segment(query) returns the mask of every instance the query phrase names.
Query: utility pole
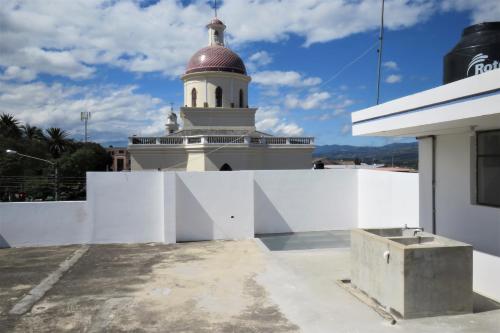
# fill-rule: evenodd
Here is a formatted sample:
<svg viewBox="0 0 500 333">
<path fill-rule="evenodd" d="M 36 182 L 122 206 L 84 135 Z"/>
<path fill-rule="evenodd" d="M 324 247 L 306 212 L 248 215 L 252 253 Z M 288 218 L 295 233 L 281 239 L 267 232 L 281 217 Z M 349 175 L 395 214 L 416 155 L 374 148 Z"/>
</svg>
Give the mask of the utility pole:
<svg viewBox="0 0 500 333">
<path fill-rule="evenodd" d="M 88 122 L 91 117 L 91 112 L 87 111 L 83 111 L 85 112 L 81 112 L 81 121 L 84 121 L 84 142 L 87 143 L 88 141 L 88 134 L 87 130 L 88 126 Z"/>
<path fill-rule="evenodd" d="M 384 12 L 385 2 L 386 1 L 382 0 L 381 17 L 381 22 L 379 36 L 379 47 L 377 51 L 378 51 L 378 60 L 377 87 L 377 92 L 376 103 L 378 106 L 380 99 L 380 89 L 381 77 L 382 55 L 383 48 L 384 26 Z"/>
</svg>

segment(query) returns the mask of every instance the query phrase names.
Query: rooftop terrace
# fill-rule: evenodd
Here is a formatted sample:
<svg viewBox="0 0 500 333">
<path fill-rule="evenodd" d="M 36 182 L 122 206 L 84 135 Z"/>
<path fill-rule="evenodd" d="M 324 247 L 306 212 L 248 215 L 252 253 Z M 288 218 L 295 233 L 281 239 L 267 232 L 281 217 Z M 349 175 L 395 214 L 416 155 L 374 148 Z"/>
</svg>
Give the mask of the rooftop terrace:
<svg viewBox="0 0 500 333">
<path fill-rule="evenodd" d="M 39 332 L 83 331 L 88 332 L 114 331 L 167 332 L 417 332 L 496 332 L 500 321 L 500 311 L 494 305 L 477 296 L 474 314 L 398 321 L 394 325 L 342 287 L 339 281 L 349 276 L 349 238 L 347 233 L 342 231 L 319 232 L 265 236 L 255 240 L 198 242 L 166 245 L 162 244 L 92 245 L 44 296 L 22 315 L 13 315 L 8 313 L 22 297 L 81 247 L 75 246 L 10 249 L 0 249 L 0 325 L 2 331 L 25 332 L 35 329 Z"/>
</svg>

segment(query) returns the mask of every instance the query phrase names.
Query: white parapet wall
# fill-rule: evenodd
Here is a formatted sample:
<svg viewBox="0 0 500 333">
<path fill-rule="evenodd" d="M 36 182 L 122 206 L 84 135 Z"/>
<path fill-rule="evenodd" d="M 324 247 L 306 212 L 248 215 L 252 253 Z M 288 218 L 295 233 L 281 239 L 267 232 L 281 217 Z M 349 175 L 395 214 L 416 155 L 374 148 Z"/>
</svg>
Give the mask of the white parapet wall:
<svg viewBox="0 0 500 333">
<path fill-rule="evenodd" d="M 346 230 L 357 226 L 358 204 L 357 198 L 358 170 L 353 169 L 331 170 L 323 170 L 258 171 L 254 173 L 255 234 L 313 231 L 326 230 Z"/>
<path fill-rule="evenodd" d="M 91 172 L 87 174 L 87 202 L 0 203 L 0 246 L 33 246 L 84 243 L 130 243 L 192 241 L 199 240 L 252 238 L 255 234 L 349 229 L 354 227 L 418 225 L 418 174 L 406 174 L 366 170 L 342 169 L 338 170 L 285 170 L 218 172 L 163 172 L 153 171 L 113 173 Z"/>
<path fill-rule="evenodd" d="M 235 172 L 176 172 L 176 237 L 177 241 L 209 240 L 216 239 L 242 239 L 254 237 L 254 209 L 253 186 L 253 171 L 237 171 Z"/>
<path fill-rule="evenodd" d="M 92 222 L 91 243 L 131 243 L 164 242 L 164 189 L 163 172 L 128 172 L 120 173 L 88 172 L 87 177 L 87 197 L 89 217 Z"/>
<path fill-rule="evenodd" d="M 500 302 L 500 289 L 499 285 L 500 277 L 500 257 L 488 254 L 478 251 L 473 251 L 473 287 L 474 291 Z"/>
<path fill-rule="evenodd" d="M 91 222 L 88 215 L 87 203 L 84 201 L 75 201 L 73 202 L 38 202 L 0 203 L 0 247 L 47 246 L 56 245 L 79 244 L 88 243 L 91 233 Z"/>
<path fill-rule="evenodd" d="M 419 193 L 418 174 L 377 171 L 378 170 L 366 170 L 360 169 L 358 172 L 357 208 L 358 206 L 358 227 L 369 228 L 391 227 L 414 226 L 419 226 Z"/>
</svg>

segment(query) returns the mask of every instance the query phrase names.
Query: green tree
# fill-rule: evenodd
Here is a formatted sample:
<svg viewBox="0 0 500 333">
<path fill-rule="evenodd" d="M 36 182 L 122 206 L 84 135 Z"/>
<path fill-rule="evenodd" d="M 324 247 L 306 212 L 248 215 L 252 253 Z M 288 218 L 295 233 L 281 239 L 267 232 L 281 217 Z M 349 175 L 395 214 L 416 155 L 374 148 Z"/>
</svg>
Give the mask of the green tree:
<svg viewBox="0 0 500 333">
<path fill-rule="evenodd" d="M 67 149 L 70 144 L 70 140 L 68 139 L 69 135 L 67 132 L 59 128 L 52 127 L 45 130 L 47 135 L 46 140 L 48 145 L 49 151 L 54 158 L 59 158 Z"/>
<path fill-rule="evenodd" d="M 27 124 L 20 126 L 20 128 L 22 132 L 23 137 L 29 140 L 44 140 L 45 136 L 42 129 L 35 126 L 32 126 L 27 123 Z"/>
<path fill-rule="evenodd" d="M 73 177 L 86 177 L 86 172 L 93 171 L 106 171 L 108 166 L 113 162 L 108 152 L 103 147 L 96 143 L 84 143 L 74 153 L 63 156 L 58 162 L 60 173 L 62 176 Z"/>
<path fill-rule="evenodd" d="M 1 135 L 6 138 L 10 138 L 14 139 L 21 138 L 21 133 L 20 124 L 19 122 L 13 115 L 4 113 L 0 115 L 0 135 Z"/>
</svg>

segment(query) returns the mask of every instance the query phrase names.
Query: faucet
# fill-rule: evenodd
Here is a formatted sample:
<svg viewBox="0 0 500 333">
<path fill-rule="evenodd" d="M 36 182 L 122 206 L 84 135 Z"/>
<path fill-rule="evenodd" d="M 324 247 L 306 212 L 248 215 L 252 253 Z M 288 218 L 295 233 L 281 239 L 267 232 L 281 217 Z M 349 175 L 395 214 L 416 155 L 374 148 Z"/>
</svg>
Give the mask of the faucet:
<svg viewBox="0 0 500 333">
<path fill-rule="evenodd" d="M 412 235 L 417 236 L 415 235 L 419 232 L 424 232 L 424 228 L 422 227 L 408 227 L 406 223 L 403 228 L 403 230 L 414 230 L 414 234 Z"/>
</svg>

